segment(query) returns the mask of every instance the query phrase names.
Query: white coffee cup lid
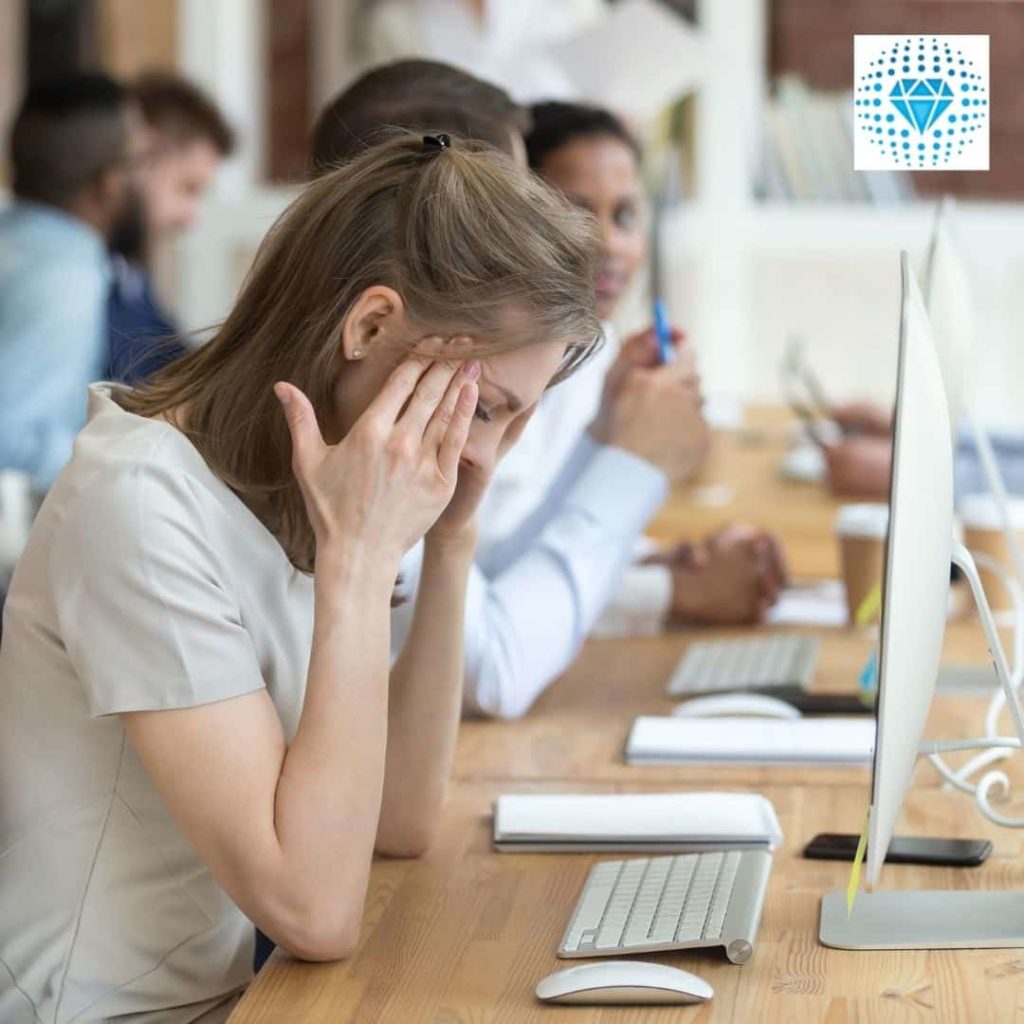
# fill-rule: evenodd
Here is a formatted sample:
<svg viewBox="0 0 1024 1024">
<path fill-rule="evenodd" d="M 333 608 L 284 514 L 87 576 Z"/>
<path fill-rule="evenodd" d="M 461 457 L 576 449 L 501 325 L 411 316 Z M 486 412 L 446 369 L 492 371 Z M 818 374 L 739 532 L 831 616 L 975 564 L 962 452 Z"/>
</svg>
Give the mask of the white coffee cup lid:
<svg viewBox="0 0 1024 1024">
<path fill-rule="evenodd" d="M 1002 530 L 1002 521 L 995 498 L 991 493 L 979 493 L 965 496 L 961 501 L 959 511 L 964 528 L 997 531 Z M 1010 496 L 1007 507 L 1010 521 L 1015 529 L 1024 531 L 1024 498 Z"/>
<path fill-rule="evenodd" d="M 863 503 L 840 506 L 835 523 L 836 532 L 842 536 L 851 536 L 878 539 L 885 539 L 888 530 L 889 512 L 888 504 Z"/>
</svg>

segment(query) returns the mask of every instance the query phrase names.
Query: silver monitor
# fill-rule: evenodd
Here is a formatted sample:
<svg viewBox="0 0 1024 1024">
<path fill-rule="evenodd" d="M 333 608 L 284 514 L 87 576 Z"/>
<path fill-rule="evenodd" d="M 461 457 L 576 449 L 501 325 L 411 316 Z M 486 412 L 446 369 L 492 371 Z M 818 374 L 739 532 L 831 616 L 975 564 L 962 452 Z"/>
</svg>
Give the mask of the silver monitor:
<svg viewBox="0 0 1024 1024">
<path fill-rule="evenodd" d="M 967 428 L 972 438 L 1010 555 L 1016 581 L 1024 587 L 1024 549 L 1013 526 L 1005 482 L 987 432 L 973 413 L 969 399 L 976 327 L 970 278 L 966 261 L 956 238 L 954 200 L 948 196 L 943 198 L 937 210 L 925 261 L 924 296 L 945 388 L 954 448 L 961 430 Z M 995 681 L 990 665 L 945 666 L 939 680 L 939 690 L 946 692 L 991 692 Z M 1024 623 L 1019 612 L 1016 630 L 1024 632 Z M 988 763 L 983 757 L 977 764 Z M 1015 678 L 1015 686 L 1022 680 Z"/>
<path fill-rule="evenodd" d="M 974 328 L 973 304 L 969 276 L 958 246 L 953 237 L 954 204 L 951 197 L 945 197 L 938 207 L 926 256 L 923 291 L 946 393 L 949 416 L 954 441 L 965 414 L 969 389 Z"/>
<path fill-rule="evenodd" d="M 876 883 L 914 766 L 932 699 L 945 634 L 954 526 L 953 501 L 953 458 L 946 393 L 928 318 L 920 293 L 904 253 L 901 257 L 901 311 L 889 525 L 884 567 L 878 667 L 877 731 L 872 788 L 867 868 L 867 881 Z"/>
<path fill-rule="evenodd" d="M 871 790 L 866 876 L 869 886 L 877 883 L 921 746 L 945 634 L 951 557 L 963 567 L 977 600 L 1001 681 L 1008 688 L 1009 670 L 970 555 L 953 540 L 953 474 L 951 434 L 945 389 L 926 310 L 904 252 L 900 268 L 902 282 L 893 469 L 890 493 L 890 517 L 883 580 L 877 710 L 877 731 Z M 861 893 L 851 914 L 847 910 L 846 893 L 838 890 L 823 897 L 820 932 L 823 944 L 852 949 L 1024 946 L 1024 893 L 936 892 L 889 891 Z"/>
</svg>

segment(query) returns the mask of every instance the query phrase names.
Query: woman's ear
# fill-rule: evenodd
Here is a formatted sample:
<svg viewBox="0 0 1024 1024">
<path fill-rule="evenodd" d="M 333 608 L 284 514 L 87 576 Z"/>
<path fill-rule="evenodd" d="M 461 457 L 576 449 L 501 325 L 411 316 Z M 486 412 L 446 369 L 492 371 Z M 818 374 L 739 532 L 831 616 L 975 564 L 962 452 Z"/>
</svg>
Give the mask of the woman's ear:
<svg viewBox="0 0 1024 1024">
<path fill-rule="evenodd" d="M 365 357 L 373 346 L 386 339 L 400 336 L 404 322 L 404 306 L 401 298 L 395 290 L 386 286 L 372 286 L 363 291 L 356 299 L 349 311 L 342 326 L 342 346 L 346 360 L 359 360 Z"/>
</svg>

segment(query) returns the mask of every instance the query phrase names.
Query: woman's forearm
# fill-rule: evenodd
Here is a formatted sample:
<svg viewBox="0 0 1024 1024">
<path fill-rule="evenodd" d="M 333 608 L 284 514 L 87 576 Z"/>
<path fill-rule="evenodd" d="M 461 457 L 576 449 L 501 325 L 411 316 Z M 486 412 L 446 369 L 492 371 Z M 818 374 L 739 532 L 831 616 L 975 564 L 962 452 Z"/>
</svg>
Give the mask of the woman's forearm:
<svg viewBox="0 0 1024 1024">
<path fill-rule="evenodd" d="M 358 551 L 333 549 L 318 553 L 315 580 L 315 620 L 304 705 L 296 734 L 285 755 L 275 796 L 275 826 L 294 898 L 302 905 L 297 909 L 305 920 L 310 900 L 319 903 L 323 933 L 336 936 L 354 935 L 360 921 L 380 809 L 387 731 L 389 648 L 389 600 L 395 574 Z"/>
<path fill-rule="evenodd" d="M 423 854 L 435 835 L 448 779 L 461 710 L 464 663 L 464 615 L 467 580 L 475 549 L 475 534 L 458 541 L 435 542 L 428 534 L 425 544 L 421 579 L 410 635 L 391 673 L 386 766 L 376 845 L 378 852 L 401 857 Z"/>
</svg>

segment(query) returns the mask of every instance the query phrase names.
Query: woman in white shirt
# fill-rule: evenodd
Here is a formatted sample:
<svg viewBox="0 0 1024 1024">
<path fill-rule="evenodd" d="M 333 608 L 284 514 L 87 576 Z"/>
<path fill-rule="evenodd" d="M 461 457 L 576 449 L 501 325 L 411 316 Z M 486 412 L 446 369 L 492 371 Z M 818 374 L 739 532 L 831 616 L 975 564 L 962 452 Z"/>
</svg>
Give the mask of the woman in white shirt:
<svg viewBox="0 0 1024 1024">
<path fill-rule="evenodd" d="M 344 957 L 356 944 L 372 854 L 417 855 L 428 846 L 437 825 L 461 703 L 464 589 L 475 545 L 475 508 L 498 455 L 516 436 L 547 385 L 587 353 L 600 329 L 593 310 L 594 231 L 590 220 L 492 150 L 438 136 L 403 136 L 322 177 L 296 200 L 269 235 L 235 307 L 213 342 L 173 365 L 142 390 L 92 388 L 89 421 L 36 521 L 7 600 L 0 666 L 0 1018 L 4 1021 L 221 1021 L 251 976 L 253 921 L 290 953 L 313 960 Z M 401 556 L 424 537 L 422 576 L 410 634 L 394 667 L 389 669 L 389 608 Z"/>
<path fill-rule="evenodd" d="M 525 138 L 531 168 L 598 219 L 602 242 L 596 285 L 597 309 L 602 321 L 610 321 L 646 256 L 645 205 L 637 144 L 624 126 L 610 111 L 579 104 L 548 101 L 531 107 L 532 129 Z M 785 577 L 782 549 L 775 537 L 748 526 L 731 526 L 700 541 L 682 541 L 672 550 L 649 555 L 645 565 L 635 566 L 622 577 L 596 630 L 603 633 L 656 631 L 669 622 L 731 624 L 756 622 L 775 601 Z M 502 477 L 543 448 L 545 474 L 557 473 L 560 450 L 552 437 L 536 438 L 548 422 L 558 425 L 551 433 L 562 437 L 589 428 L 591 436 L 600 436 L 608 402 L 602 406 L 602 393 L 633 372 L 658 366 L 658 351 L 652 328 L 626 339 L 614 365 L 602 381 L 589 365 L 572 385 L 547 395 L 520 448 L 502 468 Z M 486 558 L 492 540 L 482 537 L 482 557 Z M 605 349 L 601 357 L 611 363 L 615 354 Z M 683 333 L 674 332 L 678 344 Z M 606 323 L 605 336 L 613 335 Z"/>
</svg>

